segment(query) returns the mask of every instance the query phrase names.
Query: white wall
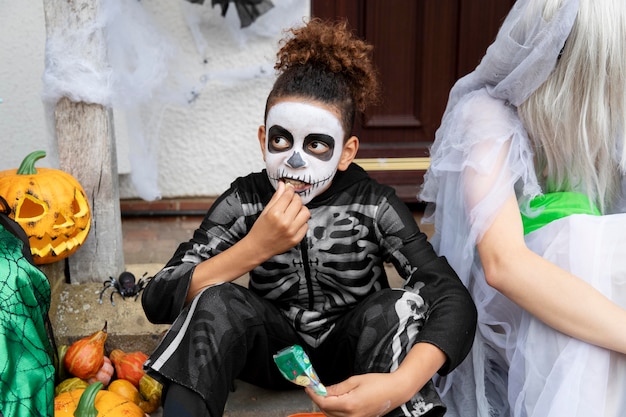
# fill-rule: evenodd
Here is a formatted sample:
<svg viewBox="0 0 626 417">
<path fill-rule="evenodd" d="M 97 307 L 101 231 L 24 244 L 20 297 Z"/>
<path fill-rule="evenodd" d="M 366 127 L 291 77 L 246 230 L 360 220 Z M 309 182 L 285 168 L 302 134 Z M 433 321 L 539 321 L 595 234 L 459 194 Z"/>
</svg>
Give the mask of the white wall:
<svg viewBox="0 0 626 417">
<path fill-rule="evenodd" d="M 267 71 L 274 61 L 278 41 L 283 35 L 282 28 L 299 23 L 309 14 L 309 0 L 274 0 L 275 7 L 247 29 L 241 29 L 232 2 L 226 19 L 221 17 L 219 5 L 212 9 L 208 0 L 204 6 L 193 5 L 183 0 L 140 0 L 143 6 L 163 33 L 175 46 L 178 55 L 171 69 L 171 77 L 180 81 L 174 93 L 180 103 L 170 102 L 150 104 L 143 120 L 151 119 L 143 126 L 149 133 L 149 146 L 156 148 L 157 183 L 162 197 L 215 196 L 223 192 L 234 178 L 264 167 L 255 133 L 262 121 L 265 99 L 274 79 L 273 70 Z M 43 104 L 41 99 L 46 35 L 42 1 L 0 0 L 0 138 L 0 170 L 17 167 L 24 156 L 35 149 L 45 149 L 51 156 L 39 162 L 39 166 L 58 166 L 53 140 L 48 128 Z M 121 198 L 132 198 L 140 196 L 128 172 L 140 169 L 130 163 L 129 155 L 133 132 L 127 129 L 126 113 L 116 107 L 115 116 Z M 200 94 L 189 105 L 178 99 L 192 97 L 192 91 Z M 198 49 L 206 41 L 204 54 Z M 201 37 L 194 39 L 194 28 Z M 265 68 L 265 75 L 261 74 L 260 68 Z"/>
<path fill-rule="evenodd" d="M 39 98 L 42 86 L 41 77 L 44 67 L 45 28 L 42 1 L 24 1 L 0 0 L 0 101 L 0 163 L 0 170 L 18 167 L 22 158 L 36 148 L 47 149 L 46 137 L 47 133 L 44 118 L 43 106 Z M 50 161 L 45 159 L 38 165 L 51 166 Z"/>
</svg>

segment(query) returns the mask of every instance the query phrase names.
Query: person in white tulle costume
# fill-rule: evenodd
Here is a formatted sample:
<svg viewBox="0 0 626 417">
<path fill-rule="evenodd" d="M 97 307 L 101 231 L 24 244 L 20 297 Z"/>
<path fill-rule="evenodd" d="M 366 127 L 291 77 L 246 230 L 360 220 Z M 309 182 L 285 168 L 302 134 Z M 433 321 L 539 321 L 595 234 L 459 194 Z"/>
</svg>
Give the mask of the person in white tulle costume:
<svg viewBox="0 0 626 417">
<path fill-rule="evenodd" d="M 431 240 L 439 254 L 446 256 L 472 294 L 479 310 L 478 329 L 471 354 L 455 371 L 437 381 L 437 388 L 448 407 L 448 416 L 583 417 L 626 416 L 626 149 L 626 0 L 518 0 L 504 21 L 496 39 L 476 69 L 455 83 L 431 152 L 431 163 L 419 197 L 428 204 L 424 222 L 435 223 L 435 232 Z"/>
</svg>

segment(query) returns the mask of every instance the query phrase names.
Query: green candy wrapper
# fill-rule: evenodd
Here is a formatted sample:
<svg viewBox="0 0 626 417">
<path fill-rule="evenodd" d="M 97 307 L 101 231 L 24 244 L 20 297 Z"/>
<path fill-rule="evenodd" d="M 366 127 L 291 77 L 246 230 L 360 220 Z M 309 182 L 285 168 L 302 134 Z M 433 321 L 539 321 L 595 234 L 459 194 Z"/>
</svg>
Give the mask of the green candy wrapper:
<svg viewBox="0 0 626 417">
<path fill-rule="evenodd" d="M 310 361 L 308 356 L 301 346 L 294 345 L 283 349 L 274 355 L 273 358 L 283 376 L 288 380 L 298 385 L 311 388 L 319 395 L 326 396 L 327 392 L 325 387 L 320 381 Z"/>
</svg>

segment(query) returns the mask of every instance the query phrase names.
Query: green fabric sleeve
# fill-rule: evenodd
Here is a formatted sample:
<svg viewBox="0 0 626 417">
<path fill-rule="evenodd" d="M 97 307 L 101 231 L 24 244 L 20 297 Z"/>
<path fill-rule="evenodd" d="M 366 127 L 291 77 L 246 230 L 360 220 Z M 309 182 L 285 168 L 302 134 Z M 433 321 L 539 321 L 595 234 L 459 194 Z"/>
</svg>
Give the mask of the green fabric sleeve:
<svg viewBox="0 0 626 417">
<path fill-rule="evenodd" d="M 574 214 L 578 214 L 601 215 L 600 210 L 591 202 L 587 196 L 581 193 L 569 192 L 559 192 L 555 193 L 548 193 L 537 197 L 530 201 L 528 209 L 522 210 L 522 220 L 524 228 L 524 233 L 527 234 L 544 226 L 555 220 Z"/>
<path fill-rule="evenodd" d="M 53 416 L 54 376 L 55 372 L 50 355 L 50 347 L 44 321 L 50 305 L 50 287 L 46 276 L 35 266 L 26 260 L 22 251 L 24 243 L 0 224 L 0 412 L 5 416 L 20 417 Z"/>
</svg>

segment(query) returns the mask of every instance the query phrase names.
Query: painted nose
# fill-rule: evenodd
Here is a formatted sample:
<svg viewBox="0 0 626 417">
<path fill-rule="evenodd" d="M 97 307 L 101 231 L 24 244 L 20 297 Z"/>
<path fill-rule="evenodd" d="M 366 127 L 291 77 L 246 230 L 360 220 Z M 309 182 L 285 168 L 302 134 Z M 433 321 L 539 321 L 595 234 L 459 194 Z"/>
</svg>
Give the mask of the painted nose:
<svg viewBox="0 0 626 417">
<path fill-rule="evenodd" d="M 300 155 L 299 152 L 294 152 L 294 154 L 287 160 L 287 164 L 292 168 L 300 168 L 305 166 L 307 162 L 303 160 Z"/>
</svg>

